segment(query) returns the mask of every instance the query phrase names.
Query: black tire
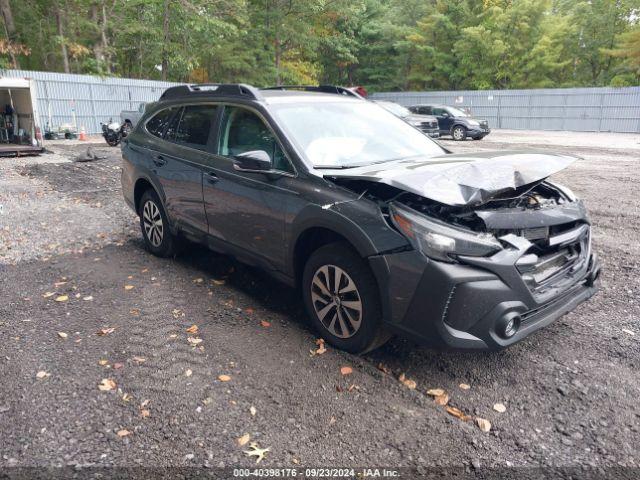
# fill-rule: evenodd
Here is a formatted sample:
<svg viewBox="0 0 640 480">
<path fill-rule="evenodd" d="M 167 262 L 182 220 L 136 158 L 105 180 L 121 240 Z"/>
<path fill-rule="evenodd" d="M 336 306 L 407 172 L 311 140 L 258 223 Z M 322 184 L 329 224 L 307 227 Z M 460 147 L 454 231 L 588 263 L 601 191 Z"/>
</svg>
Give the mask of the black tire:
<svg viewBox="0 0 640 480">
<path fill-rule="evenodd" d="M 140 219 L 140 225 L 146 248 L 155 255 L 161 257 L 170 257 L 175 255 L 178 251 L 178 240 L 171 232 L 168 219 L 163 205 L 157 193 L 152 189 L 148 189 L 142 196 L 140 201 L 138 214 Z M 151 217 L 156 223 L 159 218 L 151 206 L 154 204 L 161 221 L 162 232 L 159 231 L 157 222 L 151 230 L 145 226 L 145 218 Z M 149 208 L 145 217 L 145 209 L 149 204 Z M 158 242 L 158 235 L 161 237 Z"/>
<path fill-rule="evenodd" d="M 323 246 L 312 254 L 305 265 L 301 286 L 306 310 L 316 330 L 327 342 L 338 348 L 352 353 L 361 354 L 372 350 L 384 344 L 391 336 L 382 326 L 382 312 L 377 284 L 372 272 L 366 263 L 353 249 L 348 243 L 338 242 Z M 339 309 L 342 313 L 338 316 L 338 307 L 329 296 L 321 294 L 322 290 L 314 283 L 314 279 L 320 280 L 324 277 L 330 290 L 342 291 L 340 287 L 335 288 L 335 279 L 336 267 L 347 275 L 341 277 L 342 290 L 347 290 L 353 281 L 356 290 L 332 296 L 341 298 L 343 303 Z M 360 304 L 359 312 L 344 305 L 357 303 L 356 296 Z M 330 308 L 322 319 L 316 308 L 324 309 L 326 307 Z M 331 316 L 335 324 L 333 333 L 323 321 L 331 324 Z M 349 318 L 355 319 L 357 313 L 359 318 L 358 328 L 353 328 L 354 323 Z M 343 332 L 339 325 L 347 325 L 347 333 Z M 325 268 L 330 280 L 320 270 Z M 318 293 L 328 300 L 318 300 Z M 341 339 L 340 332 L 346 334 Z M 333 307 L 327 306 L 333 302 Z M 316 274 L 321 275 L 316 279 Z"/>
<path fill-rule="evenodd" d="M 484 138 L 480 136 L 481 137 L 473 137 L 473 140 L 481 140 Z"/>
<path fill-rule="evenodd" d="M 451 132 L 452 138 L 457 141 L 463 141 L 466 139 L 467 135 L 467 130 L 464 126 L 460 125 L 456 125 L 452 128 Z"/>
<path fill-rule="evenodd" d="M 119 145 L 120 141 L 120 137 L 118 136 L 116 137 L 108 137 L 107 140 L 108 145 L 114 147 Z"/>
</svg>

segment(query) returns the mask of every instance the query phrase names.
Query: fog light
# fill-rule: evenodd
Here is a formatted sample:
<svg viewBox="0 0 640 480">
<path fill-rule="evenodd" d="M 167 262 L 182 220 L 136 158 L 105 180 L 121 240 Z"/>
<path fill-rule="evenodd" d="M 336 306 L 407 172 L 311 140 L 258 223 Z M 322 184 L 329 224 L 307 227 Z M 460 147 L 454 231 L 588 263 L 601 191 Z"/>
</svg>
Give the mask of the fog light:
<svg viewBox="0 0 640 480">
<path fill-rule="evenodd" d="M 498 323 L 497 328 L 497 332 L 502 338 L 508 339 L 512 337 L 516 334 L 520 327 L 521 319 L 519 315 L 515 312 L 511 312 L 502 317 Z"/>
</svg>

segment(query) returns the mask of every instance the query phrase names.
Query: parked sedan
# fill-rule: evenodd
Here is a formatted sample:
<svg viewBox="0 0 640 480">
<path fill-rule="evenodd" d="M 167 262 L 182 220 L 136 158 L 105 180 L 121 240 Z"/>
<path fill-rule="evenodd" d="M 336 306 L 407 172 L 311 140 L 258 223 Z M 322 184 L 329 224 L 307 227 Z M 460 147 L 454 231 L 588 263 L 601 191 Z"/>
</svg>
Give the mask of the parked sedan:
<svg viewBox="0 0 640 480">
<path fill-rule="evenodd" d="M 392 113 L 414 127 L 420 130 L 424 133 L 433 138 L 438 138 L 440 135 L 440 131 L 438 127 L 438 121 L 434 116 L 413 113 L 408 109 L 394 102 L 377 100 L 374 100 L 374 102 Z"/>
<path fill-rule="evenodd" d="M 415 114 L 428 115 L 432 115 L 436 117 L 438 122 L 440 135 L 450 135 L 454 140 L 461 141 L 469 137 L 475 140 L 480 140 L 490 133 L 490 129 L 487 120 L 474 119 L 469 113 L 454 107 L 442 105 L 414 105 L 407 108 Z"/>
<path fill-rule="evenodd" d="M 298 287 L 312 324 L 329 343 L 351 352 L 365 352 L 377 347 L 395 333 L 427 344 L 470 349 L 501 349 L 546 326 L 594 294 L 600 267 L 591 245 L 591 227 L 584 204 L 566 188 L 545 179 L 571 164 L 576 157 L 545 152 L 503 151 L 451 155 L 436 142 L 374 103 L 350 96 L 310 92 L 260 91 L 249 85 L 183 85 L 168 89 L 123 142 L 122 190 L 126 201 L 139 216 L 142 236 L 150 253 L 172 258 L 184 237 L 259 267 L 289 285 Z"/>
</svg>

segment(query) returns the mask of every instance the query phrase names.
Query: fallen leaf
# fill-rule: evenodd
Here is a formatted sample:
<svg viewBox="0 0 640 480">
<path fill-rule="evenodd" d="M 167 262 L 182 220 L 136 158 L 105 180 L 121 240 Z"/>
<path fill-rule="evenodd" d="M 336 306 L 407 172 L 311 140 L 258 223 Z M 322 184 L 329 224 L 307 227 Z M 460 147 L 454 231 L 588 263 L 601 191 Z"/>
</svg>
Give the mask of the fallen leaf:
<svg viewBox="0 0 640 480">
<path fill-rule="evenodd" d="M 36 376 L 38 379 L 42 379 L 50 376 L 51 374 L 45 371 L 38 371 L 36 375 Z"/>
<path fill-rule="evenodd" d="M 183 312 L 179 309 L 173 309 L 172 312 L 173 317 L 176 318 L 183 317 L 185 316 Z"/>
<path fill-rule="evenodd" d="M 436 397 L 441 395 L 445 394 L 445 391 L 443 389 L 437 388 L 435 389 L 431 389 L 426 392 L 427 394 L 428 395 Z"/>
<path fill-rule="evenodd" d="M 250 434 L 247 433 L 238 438 L 236 441 L 239 446 L 243 446 L 245 445 L 249 442 L 250 438 Z"/>
<path fill-rule="evenodd" d="M 149 399 L 145 399 L 140 405 L 140 408 L 143 408 L 147 406 L 150 402 L 150 400 Z"/>
<path fill-rule="evenodd" d="M 629 335 L 634 336 L 635 336 L 635 332 L 634 332 L 631 330 L 623 328 L 622 331 L 623 332 Z"/>
<path fill-rule="evenodd" d="M 92 301 L 93 299 L 93 297 L 91 296 L 87 296 L 83 297 L 83 300 L 86 301 Z"/>
<path fill-rule="evenodd" d="M 108 360 L 104 359 L 102 359 L 98 361 L 98 364 L 102 366 L 104 366 L 108 364 Z"/>
<path fill-rule="evenodd" d="M 504 404 L 500 403 L 497 403 L 493 405 L 493 409 L 497 412 L 499 413 L 503 413 L 506 411 L 506 407 Z"/>
<path fill-rule="evenodd" d="M 459 386 L 460 389 L 465 390 L 469 390 L 471 388 L 470 385 L 463 383 L 462 382 Z"/>
<path fill-rule="evenodd" d="M 377 369 L 381 371 L 386 374 L 390 374 L 391 373 L 390 369 L 381 363 L 380 362 L 377 366 Z"/>
<path fill-rule="evenodd" d="M 148 268 L 144 268 L 146 269 L 141 270 L 141 273 L 146 273 L 148 272 Z"/>
<path fill-rule="evenodd" d="M 131 434 L 133 432 L 129 432 L 131 431 L 124 429 L 122 429 L 117 432 L 117 436 L 122 438 L 127 436 Z"/>
<path fill-rule="evenodd" d="M 253 406 L 251 406 L 249 410 L 251 415 L 251 416 L 255 416 L 257 412 L 257 409 Z"/>
<path fill-rule="evenodd" d="M 223 285 L 227 282 L 224 280 L 213 279 L 212 282 L 216 285 Z"/>
<path fill-rule="evenodd" d="M 103 391 L 107 391 L 114 390 L 116 387 L 116 382 L 110 379 L 102 379 L 101 383 L 98 386 L 99 390 Z"/>
<path fill-rule="evenodd" d="M 57 335 L 61 338 L 66 339 L 68 336 L 68 334 L 64 332 L 57 332 Z"/>
<path fill-rule="evenodd" d="M 197 278 L 193 280 L 193 283 L 197 283 L 198 284 L 203 283 L 203 278 Z"/>
<path fill-rule="evenodd" d="M 122 396 L 122 400 L 125 402 L 129 402 L 131 398 L 130 394 L 126 393 L 125 392 Z"/>
<path fill-rule="evenodd" d="M 353 373 L 353 369 L 351 367 L 347 366 L 342 366 L 340 369 L 340 373 L 344 376 L 349 375 Z"/>
<path fill-rule="evenodd" d="M 446 406 L 446 411 L 451 415 L 463 421 L 468 421 L 471 417 L 465 414 L 459 409 L 455 407 L 450 406 Z"/>
<path fill-rule="evenodd" d="M 319 347 L 315 350 L 310 350 L 311 356 L 314 356 L 323 354 L 327 351 L 326 348 L 324 339 L 320 338 L 316 339 L 315 344 Z"/>
<path fill-rule="evenodd" d="M 98 331 L 97 334 L 97 335 L 102 336 L 108 335 L 114 332 L 116 327 L 107 327 L 109 328 L 104 328 Z"/>
<path fill-rule="evenodd" d="M 44 299 L 45 298 L 48 298 L 56 294 L 53 292 L 47 292 L 42 295 Z"/>
<path fill-rule="evenodd" d="M 136 363 L 142 363 L 146 361 L 146 358 L 137 356 L 134 356 L 133 359 Z"/>
<path fill-rule="evenodd" d="M 263 320 L 261 320 L 260 323 L 261 326 L 266 328 L 271 326 L 271 323 L 267 321 Z"/>
<path fill-rule="evenodd" d="M 188 328 L 186 330 L 187 333 L 194 334 L 198 332 L 198 326 L 194 324 Z"/>
<path fill-rule="evenodd" d="M 417 385 L 415 381 L 407 378 L 406 377 L 404 373 L 401 373 L 399 377 L 398 376 L 398 380 L 408 388 L 411 389 L 415 389 Z"/>
<path fill-rule="evenodd" d="M 135 316 L 139 316 L 140 314 L 140 309 L 138 308 L 134 308 L 130 310 L 130 314 Z"/>
<path fill-rule="evenodd" d="M 133 285 L 126 285 L 125 284 L 124 289 L 128 291 L 129 290 L 131 290 L 135 288 Z"/>
<path fill-rule="evenodd" d="M 227 382 L 231 380 L 231 376 L 224 374 L 222 374 L 218 376 L 218 380 L 219 380 L 222 382 Z"/>
<path fill-rule="evenodd" d="M 141 416 L 144 418 L 146 418 L 150 416 L 150 411 L 147 409 L 142 409 L 140 412 Z"/>
<path fill-rule="evenodd" d="M 202 339 L 193 337 L 188 337 L 187 340 L 189 343 L 195 346 L 201 343 L 202 341 Z"/>
<path fill-rule="evenodd" d="M 206 397 L 208 398 L 205 398 L 202 402 L 205 406 L 210 404 L 213 400 L 211 397 Z"/>
<path fill-rule="evenodd" d="M 193 373 L 191 369 L 187 369 L 185 372 L 185 375 L 186 377 L 190 377 L 192 374 Z"/>
<path fill-rule="evenodd" d="M 475 421 L 476 425 L 480 428 L 481 431 L 485 432 L 485 433 L 490 431 L 491 429 L 491 425 L 490 421 L 487 420 L 476 416 Z"/>
<path fill-rule="evenodd" d="M 66 295 L 62 295 L 55 298 L 56 303 L 57 302 L 66 302 L 68 300 L 68 296 Z"/>
<path fill-rule="evenodd" d="M 113 364 L 113 368 L 117 370 L 118 369 L 120 369 L 124 367 L 124 364 L 119 362 L 117 362 Z"/>
<path fill-rule="evenodd" d="M 245 451 L 244 453 L 248 456 L 256 456 L 256 463 L 258 463 L 264 458 L 266 453 L 271 450 L 268 448 L 262 449 L 254 442 L 253 441 L 250 445 L 250 450 Z"/>
<path fill-rule="evenodd" d="M 449 396 L 445 393 L 442 395 L 441 395 L 434 397 L 434 399 L 435 403 L 442 406 L 446 406 L 448 404 L 449 400 Z"/>
</svg>

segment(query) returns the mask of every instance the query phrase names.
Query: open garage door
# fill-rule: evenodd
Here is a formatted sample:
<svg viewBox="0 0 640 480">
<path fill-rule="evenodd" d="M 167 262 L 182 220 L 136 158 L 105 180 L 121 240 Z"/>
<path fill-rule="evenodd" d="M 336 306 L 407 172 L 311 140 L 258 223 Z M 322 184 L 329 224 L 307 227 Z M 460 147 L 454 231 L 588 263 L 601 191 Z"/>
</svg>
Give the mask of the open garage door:
<svg viewBox="0 0 640 480">
<path fill-rule="evenodd" d="M 34 82 L 29 79 L 0 78 L 0 156 L 11 156 L 38 153 L 42 151 L 42 140 L 35 100 L 35 89 Z"/>
</svg>

